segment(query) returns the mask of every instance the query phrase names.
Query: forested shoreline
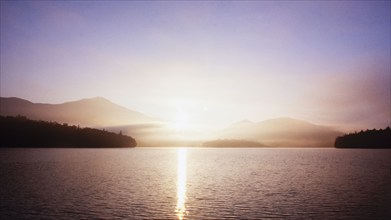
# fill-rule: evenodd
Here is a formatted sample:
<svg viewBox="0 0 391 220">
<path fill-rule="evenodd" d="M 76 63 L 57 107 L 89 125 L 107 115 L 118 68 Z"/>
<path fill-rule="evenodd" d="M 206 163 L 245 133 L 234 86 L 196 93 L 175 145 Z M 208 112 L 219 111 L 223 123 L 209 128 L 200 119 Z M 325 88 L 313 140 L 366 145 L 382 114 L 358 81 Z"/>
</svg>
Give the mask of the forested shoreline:
<svg viewBox="0 0 391 220">
<path fill-rule="evenodd" d="M 135 147 L 137 144 L 134 138 L 124 135 L 92 128 L 81 128 L 77 126 L 65 124 L 60 124 L 56 122 L 37 121 L 21 116 L 14 117 L 8 116 L 0 116 L 0 126 L 1 134 L 0 147 L 4 148 L 25 147 L 56 148 L 114 148 Z"/>
<path fill-rule="evenodd" d="M 390 127 L 385 128 L 387 129 L 382 129 L 376 130 L 376 129 L 357 132 L 344 135 L 336 138 L 335 145 L 336 148 L 391 148 L 391 131 Z"/>
</svg>

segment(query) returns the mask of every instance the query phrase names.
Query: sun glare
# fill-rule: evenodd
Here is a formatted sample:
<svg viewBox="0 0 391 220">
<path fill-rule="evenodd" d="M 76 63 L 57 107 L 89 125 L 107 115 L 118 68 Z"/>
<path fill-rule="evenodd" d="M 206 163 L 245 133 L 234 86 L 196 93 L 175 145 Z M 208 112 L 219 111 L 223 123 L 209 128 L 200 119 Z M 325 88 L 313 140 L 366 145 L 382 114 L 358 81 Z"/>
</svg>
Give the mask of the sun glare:
<svg viewBox="0 0 391 220">
<path fill-rule="evenodd" d="M 176 131 L 181 132 L 189 129 L 190 127 L 189 118 L 187 113 L 182 110 L 181 110 L 177 112 L 176 118 L 173 126 Z"/>
<path fill-rule="evenodd" d="M 186 214 L 186 208 L 185 204 L 186 196 L 186 169 L 187 157 L 186 159 L 187 153 L 185 148 L 179 148 L 177 152 L 178 152 L 177 176 L 177 203 L 175 212 L 178 217 L 179 220 L 182 220 Z"/>
</svg>

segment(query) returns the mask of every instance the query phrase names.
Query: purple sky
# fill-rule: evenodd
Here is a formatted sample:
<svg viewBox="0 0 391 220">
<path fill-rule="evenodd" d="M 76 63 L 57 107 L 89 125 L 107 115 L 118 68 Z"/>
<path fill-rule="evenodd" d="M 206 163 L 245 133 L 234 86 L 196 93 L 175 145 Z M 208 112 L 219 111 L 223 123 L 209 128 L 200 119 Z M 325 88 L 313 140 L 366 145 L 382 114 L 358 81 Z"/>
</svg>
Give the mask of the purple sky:
<svg viewBox="0 0 391 220">
<path fill-rule="evenodd" d="M 135 1 L 1 1 L 1 96 L 6 97 L 16 96 L 36 102 L 57 103 L 91 97 L 102 96 L 129 108 L 149 115 L 188 123 L 221 126 L 245 119 L 255 121 L 284 116 L 298 118 L 351 130 L 362 128 L 384 127 L 390 124 L 391 111 L 390 78 L 390 19 L 390 1 L 279 1 L 217 2 Z"/>
</svg>

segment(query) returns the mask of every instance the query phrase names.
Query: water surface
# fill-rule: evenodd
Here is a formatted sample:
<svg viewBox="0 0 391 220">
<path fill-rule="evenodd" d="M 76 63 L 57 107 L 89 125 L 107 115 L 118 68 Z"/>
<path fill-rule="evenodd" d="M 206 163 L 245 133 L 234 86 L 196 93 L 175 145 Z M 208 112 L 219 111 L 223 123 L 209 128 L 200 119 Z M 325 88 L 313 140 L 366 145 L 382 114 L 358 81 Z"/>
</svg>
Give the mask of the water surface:
<svg viewBox="0 0 391 220">
<path fill-rule="evenodd" d="M 391 150 L 339 149 L 188 149 L 166 148 L 135 148 L 132 149 L 0 149 L 0 219 L 28 218 L 33 219 L 91 219 L 95 218 L 104 219 L 126 218 L 131 219 L 255 219 L 280 218 L 301 219 L 305 218 L 378 219 L 391 218 Z"/>
</svg>

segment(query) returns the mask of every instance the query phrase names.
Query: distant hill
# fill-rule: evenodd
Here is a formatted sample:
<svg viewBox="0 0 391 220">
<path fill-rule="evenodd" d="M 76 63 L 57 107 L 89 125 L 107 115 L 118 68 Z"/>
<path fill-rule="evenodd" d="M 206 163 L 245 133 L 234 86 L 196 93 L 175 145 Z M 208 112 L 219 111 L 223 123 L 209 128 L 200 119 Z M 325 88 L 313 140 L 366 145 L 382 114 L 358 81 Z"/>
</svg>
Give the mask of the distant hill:
<svg viewBox="0 0 391 220">
<path fill-rule="evenodd" d="M 243 121 L 235 123 L 223 130 L 207 135 L 195 137 L 193 133 L 186 133 L 175 131 L 171 122 L 157 119 L 115 104 L 104 98 L 98 97 L 59 104 L 47 104 L 35 103 L 19 98 L 0 98 L 0 115 L 5 116 L 16 116 L 21 115 L 31 119 L 49 121 L 68 124 L 99 128 L 104 128 L 117 133 L 121 131 L 125 134 L 130 135 L 138 140 L 139 146 L 182 146 L 187 145 L 197 146 L 209 140 L 214 142 L 206 143 L 206 145 L 219 145 L 224 144 L 245 146 L 243 145 L 277 147 L 333 147 L 336 136 L 343 135 L 331 127 L 318 125 L 313 124 L 305 121 L 289 118 L 279 118 L 267 120 L 255 123 L 248 121 Z"/>
<path fill-rule="evenodd" d="M 104 98 L 100 97 L 86 99 L 58 104 L 51 104 L 35 103 L 19 98 L 8 98 L 0 97 L 0 116 L 24 116 L 33 120 L 41 120 L 85 127 L 91 127 L 110 130 L 117 133 L 122 132 L 123 134 L 133 136 L 138 142 L 138 146 L 169 146 L 184 145 L 182 140 L 179 144 L 177 136 L 167 127 L 167 122 L 126 108 L 116 104 Z"/>
<path fill-rule="evenodd" d="M 391 148 L 391 131 L 390 127 L 388 127 L 385 129 L 376 130 L 376 129 L 357 132 L 344 135 L 336 138 L 335 143 L 335 147 L 338 148 Z"/>
<path fill-rule="evenodd" d="M 19 98 L 6 98 L 0 97 L 0 115 L 5 116 L 16 116 L 20 115 L 25 116 L 31 119 L 50 121 L 55 121 L 61 123 L 66 123 L 84 126 L 97 127 L 116 126 L 121 125 L 151 123 L 157 120 L 135 111 L 133 111 L 113 103 L 106 99 L 100 97 L 87 99 L 59 104 L 47 104 L 35 103 Z"/>
<path fill-rule="evenodd" d="M 87 128 L 82 128 L 75 126 L 70 126 L 66 124 L 60 124 L 53 122 L 49 122 L 30 120 L 25 117 L 20 116 L 16 117 L 7 116 L 7 117 L 0 116 L 0 126 L 1 134 L 0 147 L 10 148 L 19 147 L 28 147 L 51 148 L 60 147 L 65 148 L 69 147 L 94 148 L 111 148 L 136 147 L 136 141 L 131 137 L 102 130 Z"/>
<path fill-rule="evenodd" d="M 217 137 L 223 139 L 238 139 L 258 142 L 273 147 L 333 147 L 335 138 L 343 133 L 337 131 L 331 127 L 325 126 L 317 125 L 301 120 L 289 118 L 276 118 L 255 123 L 248 121 L 244 121 L 233 124 L 227 128 L 216 134 Z"/>
<path fill-rule="evenodd" d="M 201 145 L 204 147 L 244 147 L 248 148 L 253 147 L 268 147 L 258 142 L 244 140 L 230 139 L 221 139 L 219 140 L 214 140 L 205 142 Z"/>
<path fill-rule="evenodd" d="M 179 139 L 173 130 L 169 127 L 167 122 L 126 108 L 116 104 L 104 98 L 99 97 L 86 99 L 58 104 L 51 104 L 35 103 L 19 98 L 6 98 L 0 97 L 0 115 L 5 116 L 24 116 L 30 119 L 48 121 L 62 123 L 66 123 L 70 125 L 78 125 L 84 127 L 104 128 L 110 131 L 119 132 L 134 137 L 138 142 L 138 146 L 174 146 L 183 145 L 184 141 Z"/>
</svg>

